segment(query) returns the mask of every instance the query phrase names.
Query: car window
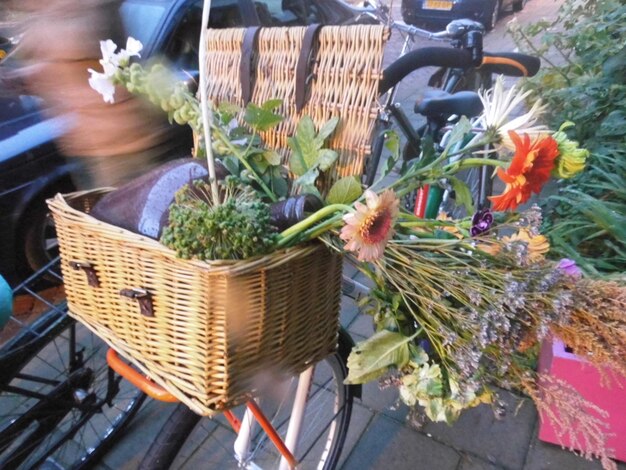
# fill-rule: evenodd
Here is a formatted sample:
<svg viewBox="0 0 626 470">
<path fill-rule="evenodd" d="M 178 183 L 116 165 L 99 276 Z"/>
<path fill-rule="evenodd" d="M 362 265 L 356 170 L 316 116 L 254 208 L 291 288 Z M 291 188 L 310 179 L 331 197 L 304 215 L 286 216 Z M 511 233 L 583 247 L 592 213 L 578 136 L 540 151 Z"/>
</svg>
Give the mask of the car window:
<svg viewBox="0 0 626 470">
<path fill-rule="evenodd" d="M 135 2 L 125 1 L 120 8 L 120 12 L 125 30 L 129 36 L 136 38 L 144 44 L 149 43 L 166 9 L 164 5 L 154 4 L 146 2 Z"/>
<path fill-rule="evenodd" d="M 202 13 L 202 1 L 198 0 L 189 7 L 174 31 L 165 49 L 165 56 L 179 67 L 186 70 L 196 70 L 198 61 L 198 50 Z M 209 20 L 209 28 L 222 28 L 242 26 L 243 22 L 237 0 L 213 0 Z"/>
<path fill-rule="evenodd" d="M 305 25 L 322 22 L 321 14 L 318 7 L 309 0 L 258 0 L 254 2 L 260 21 L 263 26 L 282 26 Z"/>
</svg>

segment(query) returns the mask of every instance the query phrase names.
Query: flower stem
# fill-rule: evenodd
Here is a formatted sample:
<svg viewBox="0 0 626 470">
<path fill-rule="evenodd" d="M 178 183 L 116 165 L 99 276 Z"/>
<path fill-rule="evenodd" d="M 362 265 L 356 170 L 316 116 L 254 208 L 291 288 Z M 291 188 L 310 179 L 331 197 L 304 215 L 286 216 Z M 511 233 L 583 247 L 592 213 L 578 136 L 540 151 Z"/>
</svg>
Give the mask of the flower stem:
<svg viewBox="0 0 626 470">
<path fill-rule="evenodd" d="M 256 172 L 246 159 L 244 154 L 247 152 L 242 152 L 232 144 L 230 140 L 218 126 L 214 126 L 214 133 L 228 148 L 250 173 L 262 189 L 272 202 L 276 202 L 278 199 L 274 193 L 269 189 L 262 179 Z"/>
<path fill-rule="evenodd" d="M 464 169 L 482 166 L 491 166 L 504 168 L 509 164 L 503 161 L 487 158 L 467 158 L 449 164 L 443 167 L 443 172 L 447 172 L 453 170 L 456 172 Z"/>
<path fill-rule="evenodd" d="M 283 231 L 280 235 L 280 239 L 277 245 L 280 247 L 285 245 L 293 238 L 314 225 L 321 220 L 339 211 L 346 212 L 352 209 L 352 207 L 344 204 L 333 204 L 324 207 L 303 220 Z"/>
</svg>

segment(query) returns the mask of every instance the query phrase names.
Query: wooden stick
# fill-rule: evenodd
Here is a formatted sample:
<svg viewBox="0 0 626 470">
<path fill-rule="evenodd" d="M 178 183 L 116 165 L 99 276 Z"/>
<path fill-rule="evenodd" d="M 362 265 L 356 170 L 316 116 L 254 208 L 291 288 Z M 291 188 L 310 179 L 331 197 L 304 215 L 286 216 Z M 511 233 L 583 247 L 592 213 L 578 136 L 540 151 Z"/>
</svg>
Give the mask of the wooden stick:
<svg viewBox="0 0 626 470">
<path fill-rule="evenodd" d="M 212 114 L 207 96 L 206 75 L 206 31 L 208 27 L 209 14 L 211 6 L 211 0 L 204 0 L 201 27 L 199 50 L 199 70 L 200 102 L 202 114 L 205 148 L 209 174 L 211 181 L 211 188 L 214 204 L 220 204 L 219 195 L 215 171 L 215 165 L 211 142 L 210 127 L 212 119 Z"/>
</svg>

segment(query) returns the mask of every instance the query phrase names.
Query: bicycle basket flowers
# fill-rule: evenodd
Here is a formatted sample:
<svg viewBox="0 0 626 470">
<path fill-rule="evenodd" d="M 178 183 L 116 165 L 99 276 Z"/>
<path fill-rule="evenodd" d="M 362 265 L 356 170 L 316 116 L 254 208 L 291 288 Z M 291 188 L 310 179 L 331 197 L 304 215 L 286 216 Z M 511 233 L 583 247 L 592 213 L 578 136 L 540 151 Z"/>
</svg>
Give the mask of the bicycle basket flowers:
<svg viewBox="0 0 626 470">
<path fill-rule="evenodd" d="M 411 406 L 421 405 L 432 420 L 452 422 L 462 410 L 493 400 L 492 383 L 528 392 L 542 410 L 540 376 L 532 369 L 532 351 L 550 332 L 567 333 L 569 340 L 593 337 L 599 344 L 597 356 L 626 370 L 625 355 L 609 347 L 626 328 L 623 306 L 599 299 L 594 305 L 578 301 L 597 285 L 569 275 L 573 267 L 548 260 L 549 241 L 540 233 L 541 215 L 535 207 L 516 213 L 552 176 L 571 177 L 584 169 L 587 152 L 566 136 L 564 127 L 556 133 L 536 123 L 542 107 L 537 103 L 518 118 L 510 118 L 515 107 L 529 96 L 514 89 L 506 91 L 502 79 L 497 79 L 494 90 L 481 94 L 485 110 L 475 123 L 461 117 L 440 147 L 424 141 L 422 157 L 403 164 L 396 179 L 387 181 L 400 155 L 398 141 L 388 138 L 391 157 L 376 183 L 365 189 L 354 176 L 337 179 L 329 189 L 320 184 L 339 157 L 325 146 L 341 123 L 335 118 L 315 126 L 310 118 L 302 118 L 289 142 L 296 159 L 287 170 L 275 150 L 265 149 L 259 135 L 284 120 L 276 111 L 280 101 L 273 100 L 241 110 L 225 103 L 213 108 L 212 142 L 204 144 L 230 172 L 228 182 L 255 192 L 255 204 L 281 204 L 281 210 L 296 206 L 295 198 L 313 196 L 324 206 L 295 216 L 287 228 L 251 232 L 259 241 L 259 251 L 246 248 L 244 258 L 317 240 L 342 253 L 373 282 L 374 287 L 360 305 L 373 317 L 377 332 L 355 348 L 348 362 L 350 383 L 361 383 L 380 378 L 399 387 L 401 399 Z M 106 80 L 147 96 L 175 121 L 200 129 L 200 107 L 197 99 L 180 85 L 151 79 L 150 74 L 162 72 L 161 68 L 145 70 L 137 64 L 128 65 L 127 59 L 140 51 L 132 42 L 127 52 L 115 54 L 108 44 L 103 47 L 105 65 Z M 428 184 L 456 194 L 457 201 L 466 207 L 468 216 L 459 220 L 442 215 L 436 219 L 419 218 L 400 207 L 401 198 Z M 238 208 L 231 207 L 220 220 L 197 221 L 194 214 L 179 211 L 176 217 L 204 226 L 201 236 L 181 234 L 187 244 L 195 248 L 203 239 L 214 240 L 219 247 L 239 238 L 233 228 L 250 222 L 234 216 Z M 500 195 L 492 196 L 492 210 L 476 206 L 469 189 L 458 175 L 466 169 L 491 167 L 506 186 Z M 210 259 L 235 250 L 186 249 L 190 257 L 208 251 Z M 600 429 L 600 421 L 587 414 L 578 420 L 588 429 Z M 586 326 L 590 317 L 600 325 L 612 318 L 616 327 L 591 329 Z M 187 208 L 197 209 L 191 192 L 177 199 Z M 597 449 L 603 448 L 602 433 L 590 433 Z M 112 95 L 110 89 L 93 82 L 108 100 Z M 254 205 L 259 221 L 266 221 L 267 214 Z M 222 233 L 205 237 L 207 226 Z M 497 157 L 489 154 L 494 146 L 502 150 Z M 623 293 L 624 287 L 616 283 L 610 288 Z M 168 234 L 185 227 L 183 223 L 171 228 Z M 564 388 L 560 400 L 572 398 Z"/>
</svg>

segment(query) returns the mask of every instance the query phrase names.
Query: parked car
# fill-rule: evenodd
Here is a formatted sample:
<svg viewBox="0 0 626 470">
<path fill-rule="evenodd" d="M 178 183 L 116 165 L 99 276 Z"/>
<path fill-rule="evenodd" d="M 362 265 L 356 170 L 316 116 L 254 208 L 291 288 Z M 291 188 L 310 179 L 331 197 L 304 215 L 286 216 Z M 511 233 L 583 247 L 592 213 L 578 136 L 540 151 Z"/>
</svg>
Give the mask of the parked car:
<svg viewBox="0 0 626 470">
<path fill-rule="evenodd" d="M 65 123 L 62 118 L 48 119 L 41 113 L 42 105 L 40 98 L 32 96 L 10 96 L 0 93 L 0 274 L 14 284 L 30 272 L 39 268 L 58 253 L 53 223 L 44 200 L 59 192 L 72 192 L 74 188 L 70 174 L 78 169 L 75 163 L 70 163 L 58 151 L 54 143 L 56 138 L 64 132 Z M 203 0 L 123 0 L 120 9 L 127 32 L 145 45 L 141 55 L 145 59 L 158 55 L 164 55 L 188 75 L 197 76 L 198 43 Z M 312 23 L 335 24 L 351 23 L 358 9 L 336 0 L 214 0 L 209 21 L 211 27 L 307 25 Z M 9 57 L 0 67 L 12 67 Z M 191 137 L 187 136 L 189 142 L 180 144 L 191 149 Z"/>
<path fill-rule="evenodd" d="M 404 22 L 418 26 L 432 26 L 440 27 L 444 26 L 454 19 L 468 18 L 481 22 L 487 30 L 493 29 L 503 10 L 510 8 L 514 11 L 521 11 L 525 5 L 526 0 L 401 0 L 401 10 Z"/>
</svg>

